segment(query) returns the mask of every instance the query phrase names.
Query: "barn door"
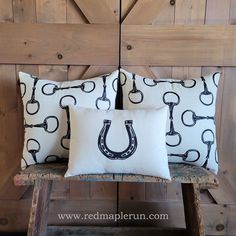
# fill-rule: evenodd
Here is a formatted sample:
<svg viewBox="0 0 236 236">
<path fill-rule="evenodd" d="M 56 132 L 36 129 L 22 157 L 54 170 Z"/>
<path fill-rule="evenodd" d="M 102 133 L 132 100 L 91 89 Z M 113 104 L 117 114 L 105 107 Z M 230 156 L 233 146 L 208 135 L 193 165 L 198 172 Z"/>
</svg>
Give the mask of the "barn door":
<svg viewBox="0 0 236 236">
<path fill-rule="evenodd" d="M 219 90 L 219 97 L 217 105 L 217 128 L 220 163 L 220 171 L 219 175 L 220 183 L 220 188 L 216 190 L 202 191 L 201 197 L 205 218 L 206 230 L 207 234 L 227 234 L 233 233 L 230 227 L 226 228 L 228 223 L 233 224 L 228 217 L 236 210 L 232 205 L 225 207 L 228 204 L 236 204 L 236 186 L 233 182 L 235 179 L 235 169 L 232 165 L 235 161 L 234 154 L 236 150 L 235 146 L 235 142 L 229 142 L 233 137 L 229 136 L 229 128 L 235 134 L 236 130 L 233 124 L 233 116 L 232 111 L 234 106 L 232 100 L 235 99 L 235 81 L 233 74 L 236 68 L 226 66 L 235 66 L 235 62 L 231 54 L 220 56 L 220 47 L 223 43 L 219 44 L 216 53 L 217 56 L 206 59 L 208 55 L 204 51 L 199 48 L 195 55 L 188 55 L 184 50 L 184 46 L 182 43 L 184 58 L 178 50 L 170 50 L 166 47 L 166 53 L 160 45 L 159 51 L 154 49 L 159 42 L 157 38 L 161 33 L 163 38 L 168 38 L 169 34 L 168 29 L 176 30 L 182 25 L 196 27 L 205 24 L 211 26 L 218 25 L 217 27 L 228 24 L 235 24 L 236 4 L 235 0 L 229 0 L 225 1 L 217 0 L 201 0 L 197 1 L 191 0 L 121 0 L 121 67 L 146 77 L 150 77 L 156 79 L 163 78 L 186 79 L 208 74 L 214 71 L 221 71 L 223 76 Z M 164 226 L 184 226 L 183 212 L 181 202 L 182 200 L 180 184 L 165 185 L 156 183 L 123 183 L 119 185 L 119 211 L 128 212 L 142 212 L 146 214 L 156 212 L 169 213 L 169 221 L 144 221 L 143 224 L 152 224 Z M 120 221 L 120 225 L 129 224 L 135 224 L 135 221 Z M 162 46 L 171 45 L 162 41 Z M 216 32 L 213 29 L 212 34 Z M 178 217 L 175 216 L 178 211 Z"/>
<path fill-rule="evenodd" d="M 0 60 L 0 143 L 1 147 L 0 156 L 1 175 L 0 182 L 0 231 L 21 231 L 27 228 L 32 190 L 24 187 L 14 187 L 12 179 L 15 173 L 19 171 L 23 142 L 23 135 L 21 102 L 17 85 L 18 71 L 24 71 L 48 79 L 58 81 L 84 79 L 117 70 L 119 61 L 119 0 L 8 0 L 10 1 L 0 0 L 0 18 L 1 26 L 0 49 L 1 53 Z M 57 200 L 52 202 L 52 207 L 50 211 L 50 223 L 58 223 L 57 213 L 71 212 L 76 213 L 87 213 L 94 212 L 117 213 L 117 185 L 108 183 L 76 183 L 72 181 L 54 182 L 52 198 Z M 15 38 L 10 39 L 2 36 L 7 35 L 8 29 L 15 33 Z M 68 223 L 73 224 L 95 224 L 92 221 L 84 222 L 76 220 Z M 94 222 L 98 224 L 114 224 L 114 222 L 105 220 Z M 10 49 L 16 42 L 20 46 L 15 50 Z M 29 35 L 31 40 L 24 40 L 24 34 Z M 43 45 L 37 45 L 37 42 L 48 42 Z M 66 198 L 72 200 L 66 202 Z M 23 26 L 21 24 L 29 23 Z"/>
</svg>

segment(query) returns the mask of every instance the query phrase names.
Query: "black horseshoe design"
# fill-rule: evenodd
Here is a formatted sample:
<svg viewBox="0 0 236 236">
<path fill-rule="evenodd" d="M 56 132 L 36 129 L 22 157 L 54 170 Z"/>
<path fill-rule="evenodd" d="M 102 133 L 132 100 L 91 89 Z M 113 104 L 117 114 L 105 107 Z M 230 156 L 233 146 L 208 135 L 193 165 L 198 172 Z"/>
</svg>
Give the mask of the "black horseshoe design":
<svg viewBox="0 0 236 236">
<path fill-rule="evenodd" d="M 40 151 L 41 147 L 40 143 L 35 139 L 30 138 L 30 139 L 27 140 L 26 147 L 27 150 L 31 155 L 36 164 L 38 164 L 38 163 L 37 159 L 36 154 Z M 38 148 L 36 149 L 29 149 L 29 142 L 33 142 L 37 144 Z"/>
<path fill-rule="evenodd" d="M 206 160 L 202 166 L 202 167 L 207 168 L 208 164 L 208 161 L 210 157 L 210 154 L 213 143 L 214 145 L 215 139 L 214 141 L 215 137 L 215 136 L 212 130 L 211 129 L 207 129 L 203 131 L 201 137 L 202 142 L 207 146 L 207 151 Z M 205 136 L 207 132 L 211 134 L 212 138 L 212 140 L 207 140 L 206 141 Z"/>
<path fill-rule="evenodd" d="M 143 92 L 141 90 L 137 89 L 136 85 L 136 81 L 135 74 L 133 74 L 133 86 L 132 90 L 129 91 L 128 96 L 130 102 L 134 104 L 138 104 L 142 102 L 143 100 Z M 140 99 L 136 101 L 134 101 L 131 97 L 132 94 L 140 94 Z"/>
<path fill-rule="evenodd" d="M 190 110 L 186 110 L 182 113 L 181 118 L 182 122 L 185 126 L 189 127 L 193 127 L 197 122 L 197 121 L 206 119 L 207 120 L 213 120 L 214 122 L 214 117 L 212 116 L 200 116 L 196 115 L 196 113 L 194 111 Z M 184 118 L 184 117 L 187 113 L 191 113 L 192 117 L 191 116 L 192 122 L 193 123 L 187 123 Z"/>
<path fill-rule="evenodd" d="M 24 127 L 27 128 L 42 128 L 46 131 L 45 132 L 49 133 L 53 133 L 57 131 L 55 130 L 57 130 L 59 126 L 59 122 L 57 117 L 55 116 L 50 116 L 46 117 L 42 123 L 38 124 L 27 124 L 25 123 Z M 49 119 L 54 119 L 56 123 L 56 125 L 54 129 L 52 130 L 49 129 L 48 124 L 48 120 L 51 120 Z"/>
<path fill-rule="evenodd" d="M 106 89 L 107 85 L 106 84 L 106 76 L 104 76 L 102 77 L 103 81 L 103 91 L 102 96 L 97 98 L 96 100 L 96 104 L 95 104 L 97 109 L 100 109 L 99 104 L 100 101 L 108 103 L 108 108 L 105 110 L 109 110 L 111 106 L 111 102 L 109 98 L 107 98 Z"/>
<path fill-rule="evenodd" d="M 203 92 L 200 93 L 199 98 L 202 104 L 207 105 L 205 106 L 209 106 L 213 104 L 214 98 L 213 93 L 209 91 L 204 77 L 201 77 L 201 78 L 203 82 L 204 89 Z M 209 103 L 203 101 L 203 97 L 206 96 L 210 97 L 210 99 Z"/>
<path fill-rule="evenodd" d="M 147 83 L 147 80 L 151 80 L 152 79 L 143 78 L 143 81 L 146 86 L 153 87 L 157 86 L 157 84 L 162 83 L 178 84 L 179 84 L 185 88 L 193 88 L 196 84 L 196 80 L 192 79 L 191 81 L 193 81 L 193 85 L 188 86 L 186 84 L 185 86 L 185 82 L 184 80 L 176 81 L 178 80 L 174 81 L 156 80 L 152 80 L 153 83 L 151 84 Z M 189 79 L 188 81 L 190 81 Z"/>
<path fill-rule="evenodd" d="M 107 147 L 106 140 L 107 134 L 109 130 L 111 124 L 111 120 L 104 120 L 103 123 L 103 127 L 100 132 L 98 139 L 98 147 L 102 154 L 108 158 L 112 160 L 124 160 L 130 157 L 136 151 L 138 143 L 137 142 L 137 138 L 134 130 L 132 126 L 133 122 L 132 120 L 125 120 L 125 125 L 128 135 L 129 139 L 129 143 L 127 148 L 123 151 L 119 152 L 116 152 L 111 150 Z"/>
<path fill-rule="evenodd" d="M 200 156 L 200 152 L 198 150 L 194 149 L 190 149 L 188 150 L 183 154 L 168 154 L 168 156 L 171 156 L 178 157 L 182 158 L 183 161 L 190 162 L 197 162 L 199 160 Z M 197 154 L 196 158 L 192 160 L 187 160 L 190 159 L 190 153 L 195 153 Z"/>
<path fill-rule="evenodd" d="M 39 111 L 40 107 L 40 103 L 35 99 L 35 95 L 36 85 L 39 79 L 38 78 L 38 77 L 30 75 L 32 76 L 30 77 L 34 79 L 34 82 L 32 90 L 32 94 L 30 100 L 27 101 L 26 106 L 26 111 L 29 115 L 33 115 L 37 113 Z M 32 112 L 30 111 L 29 110 L 29 105 L 35 105 L 36 103 L 36 110 Z"/>
<path fill-rule="evenodd" d="M 76 101 L 77 102 L 74 96 L 70 95 L 66 95 L 62 97 L 59 102 L 60 107 L 66 111 L 67 121 L 67 131 L 66 135 L 62 136 L 60 143 L 63 148 L 67 150 L 69 150 L 69 146 L 68 148 L 64 143 L 65 140 L 69 140 L 70 138 L 71 133 L 70 122 L 70 118 L 69 107 L 67 105 L 63 106 L 62 104 L 62 100 L 67 97 L 72 98 L 73 102 L 74 100 L 74 105 L 76 105 Z"/>
</svg>

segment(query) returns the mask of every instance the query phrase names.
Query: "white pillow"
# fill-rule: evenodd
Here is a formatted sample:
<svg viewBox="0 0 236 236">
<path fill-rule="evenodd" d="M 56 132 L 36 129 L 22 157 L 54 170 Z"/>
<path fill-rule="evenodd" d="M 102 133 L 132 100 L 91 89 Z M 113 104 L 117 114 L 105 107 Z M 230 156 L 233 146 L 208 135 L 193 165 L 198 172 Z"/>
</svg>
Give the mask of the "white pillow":
<svg viewBox="0 0 236 236">
<path fill-rule="evenodd" d="M 148 79 L 121 69 L 121 80 L 123 92 L 123 109 L 132 109 L 157 108 L 165 105 L 169 106 L 169 112 L 166 129 L 167 150 L 169 158 L 169 162 L 193 164 L 207 168 L 216 173 L 218 170 L 218 164 L 215 129 L 215 105 L 217 93 L 217 88 L 220 76 L 220 73 L 215 73 L 208 76 L 190 80 L 180 80 L 166 79 L 156 80 Z"/>
<path fill-rule="evenodd" d="M 64 177 L 67 177 L 82 174 L 124 173 L 140 174 L 147 175 L 158 176 L 163 178 L 170 179 L 170 175 L 168 165 L 168 160 L 165 142 L 165 128 L 167 116 L 167 106 L 158 110 L 143 110 L 125 111 L 119 110 L 101 111 L 89 109 L 81 109 L 74 106 L 70 106 L 71 127 L 72 128 L 68 169 Z"/>
<path fill-rule="evenodd" d="M 81 80 L 58 82 L 46 80 L 42 80 L 35 76 L 21 72 L 19 72 L 20 84 L 24 108 L 25 132 L 25 136 L 23 153 L 23 157 L 21 163 L 22 168 L 24 168 L 31 164 L 55 161 L 61 161 L 68 156 L 70 133 L 69 111 L 68 104 L 98 109 L 111 109 L 115 108 L 116 91 L 117 85 L 118 70 L 110 74 L 86 80 Z"/>
</svg>

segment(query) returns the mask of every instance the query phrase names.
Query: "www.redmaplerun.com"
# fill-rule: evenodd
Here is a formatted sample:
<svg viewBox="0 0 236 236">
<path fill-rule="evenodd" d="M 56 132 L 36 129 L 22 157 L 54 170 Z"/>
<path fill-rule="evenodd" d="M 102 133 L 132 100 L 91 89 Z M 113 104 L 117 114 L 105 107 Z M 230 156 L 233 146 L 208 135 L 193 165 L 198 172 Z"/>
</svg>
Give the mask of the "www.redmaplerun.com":
<svg viewBox="0 0 236 236">
<path fill-rule="evenodd" d="M 117 213 L 111 214 L 113 213 L 101 213 L 97 212 L 95 213 L 89 213 L 81 214 L 77 213 L 63 214 L 57 214 L 58 218 L 62 221 L 75 220 L 111 220 L 117 222 L 115 221 L 122 220 L 168 220 L 168 214 L 152 213 L 148 214 L 148 215 L 140 213 L 122 213 L 124 212 Z"/>
</svg>

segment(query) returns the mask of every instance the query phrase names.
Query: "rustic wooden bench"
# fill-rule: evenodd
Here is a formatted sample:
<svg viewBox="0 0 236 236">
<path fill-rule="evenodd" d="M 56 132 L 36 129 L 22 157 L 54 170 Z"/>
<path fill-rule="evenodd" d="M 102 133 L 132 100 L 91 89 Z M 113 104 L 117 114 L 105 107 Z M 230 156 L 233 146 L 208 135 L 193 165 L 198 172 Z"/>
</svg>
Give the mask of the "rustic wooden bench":
<svg viewBox="0 0 236 236">
<path fill-rule="evenodd" d="M 184 235 L 201 236 L 205 235 L 204 229 L 203 218 L 200 207 L 200 203 L 199 188 L 216 188 L 218 185 L 218 181 L 215 175 L 203 168 L 184 164 L 170 164 L 170 169 L 172 180 L 166 180 L 161 178 L 150 176 L 126 174 L 81 175 L 68 178 L 63 178 L 67 168 L 67 164 L 58 163 L 58 164 L 53 163 L 51 164 L 47 164 L 33 165 L 22 171 L 14 177 L 14 182 L 16 186 L 29 185 L 34 185 L 33 196 L 28 231 L 28 235 L 33 236 L 43 236 L 47 234 L 50 235 L 50 228 L 53 229 L 52 227 L 47 227 L 47 222 L 50 199 L 50 195 L 52 187 L 52 182 L 56 180 L 97 181 L 124 182 L 147 182 L 176 183 L 181 183 L 182 187 L 183 198 L 186 226 L 186 230 L 179 230 L 174 234 L 170 234 L 170 231 L 165 231 L 160 235 Z M 58 227 L 53 230 L 59 235 L 57 231 L 64 232 L 62 235 L 144 235 L 153 235 L 159 229 L 151 228 L 138 228 L 100 227 L 75 227 L 73 232 L 72 227 Z"/>
</svg>

